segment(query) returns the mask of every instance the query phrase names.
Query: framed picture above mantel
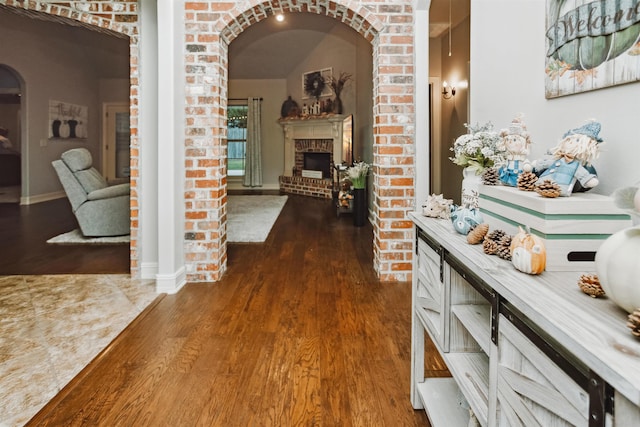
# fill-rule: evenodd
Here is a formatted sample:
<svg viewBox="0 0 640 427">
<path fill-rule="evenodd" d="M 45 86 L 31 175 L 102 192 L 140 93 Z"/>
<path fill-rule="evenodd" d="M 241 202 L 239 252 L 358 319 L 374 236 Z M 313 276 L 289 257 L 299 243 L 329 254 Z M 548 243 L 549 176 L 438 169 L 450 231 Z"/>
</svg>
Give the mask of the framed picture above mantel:
<svg viewBox="0 0 640 427">
<path fill-rule="evenodd" d="M 546 47 L 545 72 L 545 98 L 553 98 L 629 83 L 640 81 L 640 0 L 599 0 L 593 1 L 571 0 L 546 0 Z"/>
<path fill-rule="evenodd" d="M 78 105 L 56 100 L 49 100 L 49 105 L 48 138 L 51 140 L 69 139 L 70 140 L 83 140 L 87 139 L 88 108 L 87 106 Z"/>
<path fill-rule="evenodd" d="M 332 68 L 330 67 L 319 70 L 306 72 L 302 74 L 302 99 L 308 99 L 312 98 L 317 99 L 321 97 L 332 95 L 331 87 L 329 83 L 332 77 Z"/>
</svg>

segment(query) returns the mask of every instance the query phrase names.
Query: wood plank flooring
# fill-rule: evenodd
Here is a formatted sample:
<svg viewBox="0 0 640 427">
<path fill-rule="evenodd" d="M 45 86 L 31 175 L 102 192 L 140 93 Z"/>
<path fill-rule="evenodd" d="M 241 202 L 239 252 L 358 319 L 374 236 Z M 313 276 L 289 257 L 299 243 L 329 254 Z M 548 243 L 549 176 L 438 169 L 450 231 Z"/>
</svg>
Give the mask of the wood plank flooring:
<svg viewBox="0 0 640 427">
<path fill-rule="evenodd" d="M 186 285 L 178 294 L 161 297 L 136 320 L 116 340 L 30 421 L 31 426 L 99 425 L 116 426 L 428 426 L 424 411 L 413 411 L 409 399 L 410 365 L 410 283 L 379 283 L 372 269 L 372 227 L 353 227 L 350 215 L 337 216 L 330 201 L 291 195 L 265 243 L 228 245 L 228 271 L 218 283 Z M 441 371 L 443 366 L 436 362 L 429 370 Z"/>
<path fill-rule="evenodd" d="M 0 203 L 0 275 L 63 274 L 128 274 L 130 270 L 129 265 L 129 245 L 58 245 L 46 244 L 47 240 L 55 236 L 79 228 L 66 197 L 55 200 L 24 206 L 18 204 Z"/>
</svg>

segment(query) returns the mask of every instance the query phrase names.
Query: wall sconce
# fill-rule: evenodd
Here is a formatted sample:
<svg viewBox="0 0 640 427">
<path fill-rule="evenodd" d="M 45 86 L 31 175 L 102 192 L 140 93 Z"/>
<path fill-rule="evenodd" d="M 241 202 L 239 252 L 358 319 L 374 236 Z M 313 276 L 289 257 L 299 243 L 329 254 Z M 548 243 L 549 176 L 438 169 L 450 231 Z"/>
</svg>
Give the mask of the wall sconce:
<svg viewBox="0 0 640 427">
<path fill-rule="evenodd" d="M 449 86 L 446 80 L 443 83 L 443 89 L 442 94 L 444 99 L 448 99 L 455 95 L 456 94 L 456 90 L 455 86 Z"/>
</svg>

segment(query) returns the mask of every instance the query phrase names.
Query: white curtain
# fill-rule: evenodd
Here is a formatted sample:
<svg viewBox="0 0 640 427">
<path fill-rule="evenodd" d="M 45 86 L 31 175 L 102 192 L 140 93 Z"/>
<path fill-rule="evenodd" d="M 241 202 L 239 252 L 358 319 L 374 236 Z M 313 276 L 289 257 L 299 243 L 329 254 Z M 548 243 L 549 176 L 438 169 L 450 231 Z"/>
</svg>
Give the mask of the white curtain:
<svg viewBox="0 0 640 427">
<path fill-rule="evenodd" d="M 261 98 L 248 98 L 247 136 L 246 138 L 245 171 L 243 185 L 249 187 L 253 187 L 262 186 L 262 171 L 261 148 Z"/>
</svg>

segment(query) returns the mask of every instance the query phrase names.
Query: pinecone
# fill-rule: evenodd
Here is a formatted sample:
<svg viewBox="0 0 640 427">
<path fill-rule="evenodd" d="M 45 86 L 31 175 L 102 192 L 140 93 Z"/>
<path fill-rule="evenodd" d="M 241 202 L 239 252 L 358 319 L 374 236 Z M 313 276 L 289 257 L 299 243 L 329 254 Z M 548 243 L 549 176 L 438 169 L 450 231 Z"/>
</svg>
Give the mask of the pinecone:
<svg viewBox="0 0 640 427">
<path fill-rule="evenodd" d="M 536 174 L 532 172 L 523 172 L 518 176 L 517 183 L 517 189 L 524 191 L 535 191 L 535 184 L 538 179 Z"/>
<path fill-rule="evenodd" d="M 500 258 L 509 261 L 511 261 L 511 254 L 509 246 L 498 245 L 498 249 L 496 253 Z"/>
<path fill-rule="evenodd" d="M 507 234 L 506 234 L 500 238 L 499 243 L 502 246 L 510 247 L 512 239 L 512 236 Z"/>
<path fill-rule="evenodd" d="M 629 314 L 628 317 L 627 326 L 631 329 L 631 333 L 636 337 L 640 337 L 640 308 L 636 308 L 633 313 Z"/>
<path fill-rule="evenodd" d="M 486 239 L 494 240 L 497 244 L 504 236 L 507 236 L 507 233 L 503 230 L 498 229 L 491 232 L 486 235 Z"/>
<path fill-rule="evenodd" d="M 486 185 L 497 185 L 499 182 L 499 176 L 498 169 L 494 167 L 493 167 L 486 169 L 482 175 L 482 183 Z"/>
<path fill-rule="evenodd" d="M 544 180 L 543 182 L 535 187 L 535 191 L 539 194 L 544 197 L 553 198 L 560 196 L 560 187 L 556 183 L 551 180 Z"/>
<path fill-rule="evenodd" d="M 482 242 L 489 229 L 489 224 L 484 223 L 473 226 L 467 235 L 467 242 L 470 244 L 478 244 Z"/>
<path fill-rule="evenodd" d="M 597 275 L 582 274 L 578 280 L 578 284 L 580 288 L 585 294 L 589 295 L 594 298 L 596 298 L 604 295 L 605 293 L 601 286 Z"/>
<path fill-rule="evenodd" d="M 492 255 L 497 253 L 498 249 L 498 243 L 493 240 L 486 238 L 483 242 L 483 250 L 485 254 Z"/>
<path fill-rule="evenodd" d="M 501 258 L 510 261 L 511 259 L 510 245 L 511 245 L 512 236 L 506 234 L 500 238 L 498 242 L 498 246 L 497 255 Z"/>
</svg>

